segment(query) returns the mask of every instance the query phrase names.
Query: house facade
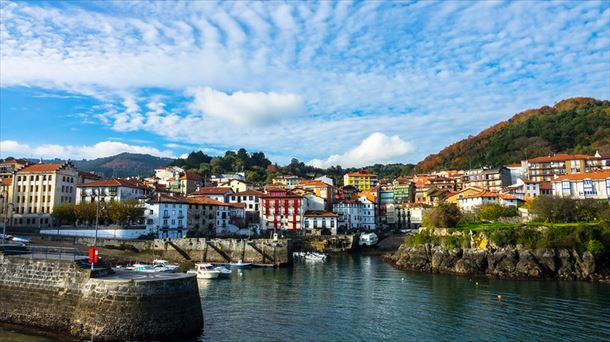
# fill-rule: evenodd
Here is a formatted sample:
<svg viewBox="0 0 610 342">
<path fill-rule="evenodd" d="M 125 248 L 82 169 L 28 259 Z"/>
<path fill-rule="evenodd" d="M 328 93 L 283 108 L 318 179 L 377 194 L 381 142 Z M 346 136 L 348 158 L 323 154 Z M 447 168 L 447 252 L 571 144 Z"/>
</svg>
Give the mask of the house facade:
<svg viewBox="0 0 610 342">
<path fill-rule="evenodd" d="M 309 210 L 304 213 L 304 228 L 309 234 L 313 234 L 318 235 L 323 233 L 323 231 L 328 230 L 332 236 L 337 234 L 337 214 L 333 212 L 313 210 Z"/>
<path fill-rule="evenodd" d="M 97 201 L 106 202 L 115 201 L 122 202 L 130 200 L 136 200 L 143 196 L 147 196 L 151 190 L 142 184 L 131 180 L 112 178 L 114 179 L 99 180 L 81 184 L 78 185 L 76 191 L 76 203 L 86 202 L 88 203 Z"/>
<path fill-rule="evenodd" d="M 350 185 L 355 187 L 359 191 L 366 191 L 376 186 L 378 181 L 377 176 L 378 175 L 362 170 L 356 172 L 346 173 L 344 176 L 344 186 Z"/>
<path fill-rule="evenodd" d="M 610 200 L 610 170 L 604 170 L 587 173 L 572 174 L 559 177 L 551 182 L 553 195 L 563 197 L 582 199 L 590 198 L 597 199 Z"/>
</svg>

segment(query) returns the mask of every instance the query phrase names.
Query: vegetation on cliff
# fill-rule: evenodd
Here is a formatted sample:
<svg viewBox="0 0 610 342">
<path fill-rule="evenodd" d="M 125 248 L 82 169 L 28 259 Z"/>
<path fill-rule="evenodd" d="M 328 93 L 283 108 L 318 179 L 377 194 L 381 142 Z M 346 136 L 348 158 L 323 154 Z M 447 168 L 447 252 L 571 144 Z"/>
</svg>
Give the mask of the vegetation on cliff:
<svg viewBox="0 0 610 342">
<path fill-rule="evenodd" d="M 444 169 L 467 169 L 471 167 L 490 166 L 497 166 L 515 163 L 528 158 L 562 152 L 594 154 L 596 150 L 610 154 L 610 105 L 610 101 L 602 101 L 589 98 L 572 98 L 560 102 L 552 107 L 546 106 L 517 114 L 507 121 L 501 122 L 481 132 L 475 136 L 464 139 L 447 147 L 436 154 L 429 155 L 417 165 L 417 172 Z"/>
</svg>

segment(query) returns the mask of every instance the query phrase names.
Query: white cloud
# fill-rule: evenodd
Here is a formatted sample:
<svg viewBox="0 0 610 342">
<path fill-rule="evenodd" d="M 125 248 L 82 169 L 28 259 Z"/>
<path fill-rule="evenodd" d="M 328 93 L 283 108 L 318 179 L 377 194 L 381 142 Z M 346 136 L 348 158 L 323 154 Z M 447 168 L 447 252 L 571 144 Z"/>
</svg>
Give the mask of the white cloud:
<svg viewBox="0 0 610 342">
<path fill-rule="evenodd" d="M 301 99 L 298 95 L 292 94 L 281 94 L 273 92 L 266 93 L 262 92 L 246 92 L 238 91 L 232 94 L 221 92 L 208 87 L 198 89 L 193 89 L 188 92 L 195 97 L 191 107 L 196 112 L 201 112 L 205 115 L 211 117 L 229 121 L 239 124 L 255 124 L 268 123 L 273 121 L 298 115 L 303 113 L 304 107 Z"/>
<path fill-rule="evenodd" d="M 412 144 L 401 139 L 398 135 L 388 136 L 379 132 L 375 132 L 362 141 L 359 145 L 342 154 L 338 154 L 332 155 L 324 160 L 317 159 L 311 160 L 308 164 L 316 167 L 325 168 L 338 165 L 345 167 L 360 167 L 370 165 L 377 163 L 404 162 L 405 156 L 415 150 Z"/>
<path fill-rule="evenodd" d="M 175 154 L 169 150 L 159 150 L 155 148 L 146 146 L 130 145 L 121 142 L 113 141 L 105 141 L 99 142 L 93 145 L 70 145 L 46 144 L 33 146 L 12 140 L 2 140 L 0 143 L 0 156 L 4 157 L 11 156 L 19 158 L 39 158 L 50 159 L 54 158 L 67 159 L 91 159 L 110 156 L 125 152 L 148 154 L 163 157 L 171 157 Z"/>
</svg>

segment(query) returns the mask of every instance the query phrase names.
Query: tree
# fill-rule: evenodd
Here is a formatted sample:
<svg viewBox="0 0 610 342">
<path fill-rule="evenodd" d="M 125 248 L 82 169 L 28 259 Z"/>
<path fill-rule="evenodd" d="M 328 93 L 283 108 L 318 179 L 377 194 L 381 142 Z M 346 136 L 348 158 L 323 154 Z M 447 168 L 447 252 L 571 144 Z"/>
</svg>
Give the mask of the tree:
<svg viewBox="0 0 610 342">
<path fill-rule="evenodd" d="M 497 204 L 483 204 L 479 209 L 479 218 L 482 220 L 496 221 L 502 217 L 513 217 L 518 215 L 517 207 L 505 207 L 501 205 Z"/>
<path fill-rule="evenodd" d="M 425 213 L 424 218 L 424 225 L 432 226 L 438 228 L 451 228 L 456 227 L 462 218 L 462 214 L 456 204 L 450 203 L 441 202 L 437 207 L 432 208 Z"/>
<path fill-rule="evenodd" d="M 82 202 L 74 206 L 74 210 L 76 219 L 82 222 L 86 222 L 91 225 L 95 220 L 96 216 L 96 204 L 92 202 Z"/>
<path fill-rule="evenodd" d="M 69 224 L 74 224 L 76 221 L 75 205 L 71 203 L 62 203 L 54 208 L 51 215 L 56 222 L 61 226 L 65 221 Z"/>
</svg>

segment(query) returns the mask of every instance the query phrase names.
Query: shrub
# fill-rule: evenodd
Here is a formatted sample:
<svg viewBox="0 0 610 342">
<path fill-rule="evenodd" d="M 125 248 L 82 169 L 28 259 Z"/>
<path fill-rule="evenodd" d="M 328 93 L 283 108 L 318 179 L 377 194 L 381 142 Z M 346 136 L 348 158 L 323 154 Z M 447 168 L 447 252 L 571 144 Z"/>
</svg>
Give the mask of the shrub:
<svg viewBox="0 0 610 342">
<path fill-rule="evenodd" d="M 603 254 L 605 249 L 603 243 L 597 240 L 589 240 L 586 246 L 586 250 L 596 255 L 600 255 Z"/>
<path fill-rule="evenodd" d="M 460 239 L 458 236 L 448 235 L 449 236 L 445 236 L 443 242 L 444 247 L 448 249 L 454 249 L 461 246 Z"/>
<path fill-rule="evenodd" d="M 502 217 L 513 217 L 518 216 L 518 211 L 516 207 L 505 207 L 501 205 L 497 204 L 485 204 L 480 207 L 479 212 L 479 218 L 482 220 L 496 221 Z"/>
<path fill-rule="evenodd" d="M 417 246 L 428 243 L 433 244 L 438 244 L 439 240 L 440 239 L 429 230 L 426 229 L 421 232 L 415 234 L 410 236 L 406 239 L 407 244 L 414 247 Z"/>
</svg>

